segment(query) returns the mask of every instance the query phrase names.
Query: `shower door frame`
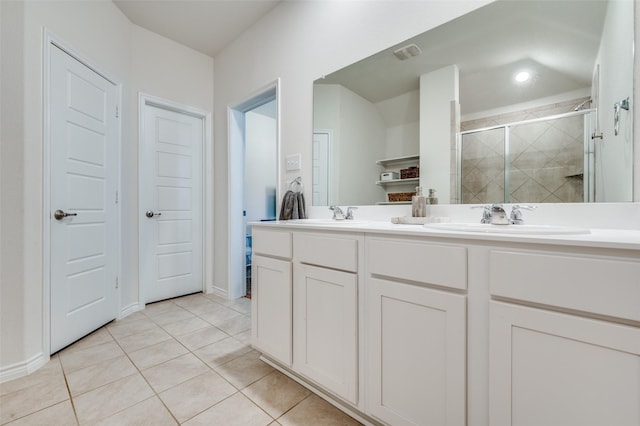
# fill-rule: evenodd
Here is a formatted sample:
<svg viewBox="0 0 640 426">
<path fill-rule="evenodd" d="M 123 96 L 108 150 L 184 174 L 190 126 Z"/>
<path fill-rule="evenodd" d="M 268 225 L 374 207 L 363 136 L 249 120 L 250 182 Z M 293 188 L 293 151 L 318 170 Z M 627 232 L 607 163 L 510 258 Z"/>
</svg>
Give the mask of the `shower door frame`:
<svg viewBox="0 0 640 426">
<path fill-rule="evenodd" d="M 456 136 L 456 196 L 458 203 L 463 204 L 462 179 L 462 139 L 464 135 L 499 129 L 503 129 L 504 133 L 504 203 L 510 203 L 510 135 L 512 127 L 572 117 L 582 115 L 584 116 L 584 134 L 583 139 L 588 142 L 583 143 L 584 149 L 583 157 L 584 161 L 583 174 L 583 202 L 595 202 L 595 174 L 591 171 L 595 172 L 595 151 L 594 140 L 596 136 L 597 108 L 592 108 L 582 110 L 514 122 L 458 132 Z"/>
</svg>

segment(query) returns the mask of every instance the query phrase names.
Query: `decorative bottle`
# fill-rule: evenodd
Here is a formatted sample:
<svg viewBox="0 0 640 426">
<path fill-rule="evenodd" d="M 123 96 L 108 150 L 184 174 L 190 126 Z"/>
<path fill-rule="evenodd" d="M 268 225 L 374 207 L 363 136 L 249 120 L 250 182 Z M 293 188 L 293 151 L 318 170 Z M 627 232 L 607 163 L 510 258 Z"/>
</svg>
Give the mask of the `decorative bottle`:
<svg viewBox="0 0 640 426">
<path fill-rule="evenodd" d="M 412 217 L 426 217 L 426 199 L 422 192 L 422 187 L 418 186 L 416 189 L 416 194 L 412 198 Z"/>
</svg>

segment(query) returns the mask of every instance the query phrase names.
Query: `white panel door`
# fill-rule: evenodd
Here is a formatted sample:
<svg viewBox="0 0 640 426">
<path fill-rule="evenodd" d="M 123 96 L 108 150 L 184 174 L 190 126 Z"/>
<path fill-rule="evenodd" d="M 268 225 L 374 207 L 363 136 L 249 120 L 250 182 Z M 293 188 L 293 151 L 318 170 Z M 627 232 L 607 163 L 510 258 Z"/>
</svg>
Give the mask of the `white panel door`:
<svg viewBox="0 0 640 426">
<path fill-rule="evenodd" d="M 141 170 L 140 213 L 140 284 L 145 290 L 145 303 L 179 296 L 203 290 L 203 148 L 204 126 L 203 119 L 189 115 L 149 105 L 144 105 L 144 125 L 140 164 Z"/>
<path fill-rule="evenodd" d="M 51 219 L 50 234 L 50 254 L 51 354 L 59 350 L 117 317 L 117 270 L 118 210 L 116 206 L 118 145 L 117 90 L 115 85 L 58 48 L 52 45 L 50 69 L 50 169 Z"/>
</svg>

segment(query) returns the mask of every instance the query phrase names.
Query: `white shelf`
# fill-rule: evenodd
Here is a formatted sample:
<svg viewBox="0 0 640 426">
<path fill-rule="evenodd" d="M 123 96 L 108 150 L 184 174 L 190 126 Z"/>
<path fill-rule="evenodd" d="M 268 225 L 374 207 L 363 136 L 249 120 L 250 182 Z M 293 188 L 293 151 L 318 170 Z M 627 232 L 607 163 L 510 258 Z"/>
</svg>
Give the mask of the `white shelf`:
<svg viewBox="0 0 640 426">
<path fill-rule="evenodd" d="M 398 202 L 377 202 L 377 205 L 406 205 L 411 204 L 411 201 L 402 201 Z"/>
<path fill-rule="evenodd" d="M 419 161 L 420 156 L 418 155 L 410 155 L 412 156 L 407 156 L 391 158 L 387 159 L 377 160 L 376 163 L 377 164 L 385 167 L 392 164 L 415 162 Z"/>
<path fill-rule="evenodd" d="M 412 184 L 416 184 L 419 183 L 419 178 L 407 178 L 405 179 L 398 179 L 382 181 L 377 181 L 376 184 L 381 186 L 390 185 Z"/>
</svg>

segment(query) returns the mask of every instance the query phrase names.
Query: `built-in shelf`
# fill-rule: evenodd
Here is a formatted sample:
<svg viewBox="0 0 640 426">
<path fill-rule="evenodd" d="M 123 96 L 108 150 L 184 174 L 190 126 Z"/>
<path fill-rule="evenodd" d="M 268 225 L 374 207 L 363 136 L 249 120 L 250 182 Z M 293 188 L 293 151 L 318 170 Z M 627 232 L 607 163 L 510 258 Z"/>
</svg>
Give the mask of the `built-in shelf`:
<svg viewBox="0 0 640 426">
<path fill-rule="evenodd" d="M 419 183 L 419 178 L 407 178 L 405 179 L 397 179 L 381 181 L 377 181 L 376 184 L 379 185 L 385 186 L 386 185 L 392 185 L 411 184 L 415 184 Z"/>
<path fill-rule="evenodd" d="M 406 205 L 411 204 L 411 201 L 401 201 L 397 202 L 378 202 L 377 205 Z"/>
<path fill-rule="evenodd" d="M 384 159 L 378 160 L 377 159 L 376 164 L 386 167 L 390 165 L 412 162 L 418 162 L 420 157 L 419 155 L 412 155 L 410 156 L 406 156 Z"/>
</svg>

